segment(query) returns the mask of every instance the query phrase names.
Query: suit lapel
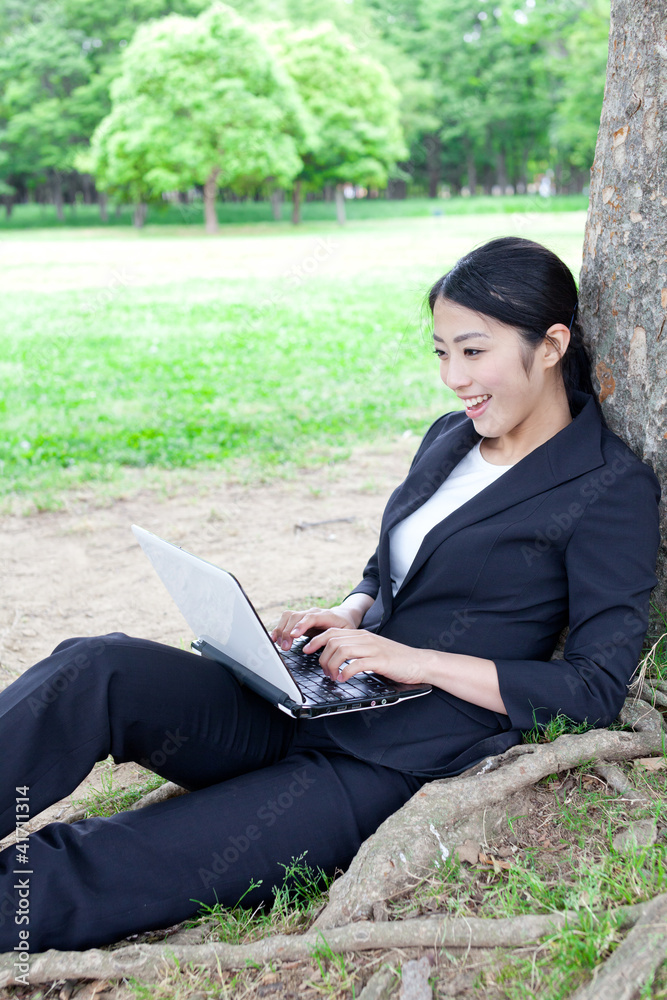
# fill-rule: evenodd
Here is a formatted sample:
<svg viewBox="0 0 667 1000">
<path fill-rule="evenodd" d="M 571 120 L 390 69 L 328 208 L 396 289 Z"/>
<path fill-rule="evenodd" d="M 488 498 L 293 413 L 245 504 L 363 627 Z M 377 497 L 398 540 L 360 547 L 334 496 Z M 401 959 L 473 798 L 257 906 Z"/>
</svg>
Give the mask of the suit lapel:
<svg viewBox="0 0 667 1000">
<path fill-rule="evenodd" d="M 492 483 L 435 526 L 425 537 L 403 582 L 401 589 L 408 584 L 436 548 L 453 533 L 556 486 L 604 464 L 600 445 L 601 425 L 593 398 L 583 393 L 575 393 L 575 399 L 581 408 L 570 424 L 532 452 Z M 389 529 L 424 503 L 439 487 L 456 465 L 480 438 L 470 420 L 461 413 L 461 420 L 437 438 L 420 459 L 388 505 L 382 527 L 380 567 L 382 593 L 385 615 L 390 613 L 393 600 L 389 567 Z"/>
</svg>

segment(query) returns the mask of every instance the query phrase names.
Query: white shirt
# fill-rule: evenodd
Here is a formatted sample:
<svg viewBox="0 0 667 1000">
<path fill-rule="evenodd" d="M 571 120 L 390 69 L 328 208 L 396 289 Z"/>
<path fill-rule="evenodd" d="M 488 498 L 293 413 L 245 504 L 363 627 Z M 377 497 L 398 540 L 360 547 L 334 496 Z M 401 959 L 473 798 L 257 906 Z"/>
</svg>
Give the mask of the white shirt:
<svg viewBox="0 0 667 1000">
<path fill-rule="evenodd" d="M 392 593 L 396 594 L 410 568 L 426 534 L 440 522 L 507 471 L 512 465 L 497 465 L 487 462 L 481 454 L 480 440 L 456 466 L 441 485 L 428 500 L 390 530 L 390 572 L 392 583 Z"/>
</svg>

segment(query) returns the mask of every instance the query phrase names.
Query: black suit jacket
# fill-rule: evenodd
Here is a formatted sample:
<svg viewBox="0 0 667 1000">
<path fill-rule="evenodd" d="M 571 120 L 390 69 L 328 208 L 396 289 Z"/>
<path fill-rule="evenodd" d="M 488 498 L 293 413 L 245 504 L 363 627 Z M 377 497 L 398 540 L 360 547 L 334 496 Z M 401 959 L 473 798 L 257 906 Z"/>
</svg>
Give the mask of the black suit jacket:
<svg viewBox="0 0 667 1000">
<path fill-rule="evenodd" d="M 354 589 L 375 599 L 361 626 L 408 645 L 474 655 L 494 660 L 507 715 L 491 712 L 436 689 L 429 695 L 383 709 L 318 719 L 339 747 L 363 759 L 426 776 L 457 773 L 488 754 L 497 753 L 520 741 L 521 733 L 561 712 L 571 719 L 605 727 L 617 717 L 626 694 L 628 681 L 637 665 L 647 626 L 650 593 L 657 581 L 654 573 L 659 539 L 658 517 L 659 483 L 653 472 L 601 421 L 592 396 L 576 392 L 570 424 L 532 452 L 428 532 L 400 589 L 393 598 L 389 568 L 389 529 L 428 499 L 480 437 L 463 412 L 450 412 L 437 420 L 424 437 L 406 479 L 391 496 L 384 512 L 378 548 L 366 566 L 362 582 Z M 564 626 L 570 626 L 562 659 L 550 659 Z"/>
</svg>

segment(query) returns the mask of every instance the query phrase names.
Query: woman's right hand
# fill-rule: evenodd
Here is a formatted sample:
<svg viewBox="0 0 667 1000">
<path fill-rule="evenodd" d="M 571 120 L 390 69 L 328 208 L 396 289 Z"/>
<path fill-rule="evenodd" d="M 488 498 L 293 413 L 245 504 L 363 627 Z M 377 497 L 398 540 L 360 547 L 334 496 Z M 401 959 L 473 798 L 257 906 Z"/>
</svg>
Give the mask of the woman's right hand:
<svg viewBox="0 0 667 1000">
<path fill-rule="evenodd" d="M 289 650 L 295 640 L 305 635 L 313 636 L 330 628 L 344 628 L 355 629 L 359 627 L 362 616 L 361 609 L 341 605 L 331 608 L 311 608 L 307 610 L 297 611 L 288 610 L 284 611 L 278 623 L 270 633 L 270 638 L 284 650 Z"/>
</svg>

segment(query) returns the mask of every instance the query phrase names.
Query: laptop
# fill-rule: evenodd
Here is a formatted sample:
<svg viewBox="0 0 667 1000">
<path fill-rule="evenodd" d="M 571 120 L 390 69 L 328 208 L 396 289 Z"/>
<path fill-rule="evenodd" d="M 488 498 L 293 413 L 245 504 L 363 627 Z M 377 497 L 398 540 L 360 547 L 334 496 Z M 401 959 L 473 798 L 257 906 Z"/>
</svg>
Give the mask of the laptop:
<svg viewBox="0 0 667 1000">
<path fill-rule="evenodd" d="M 259 616 L 240 584 L 233 575 L 140 527 L 133 525 L 132 531 L 186 621 L 197 637 L 191 644 L 193 650 L 224 665 L 242 682 L 294 718 L 313 717 L 389 706 L 404 699 L 429 694 L 432 686 L 400 684 L 370 672 L 359 673 L 346 682 L 334 682 L 325 675 L 319 665 L 319 654 L 304 654 L 301 648 L 308 640 L 304 638 L 285 653 L 273 643 Z"/>
</svg>

